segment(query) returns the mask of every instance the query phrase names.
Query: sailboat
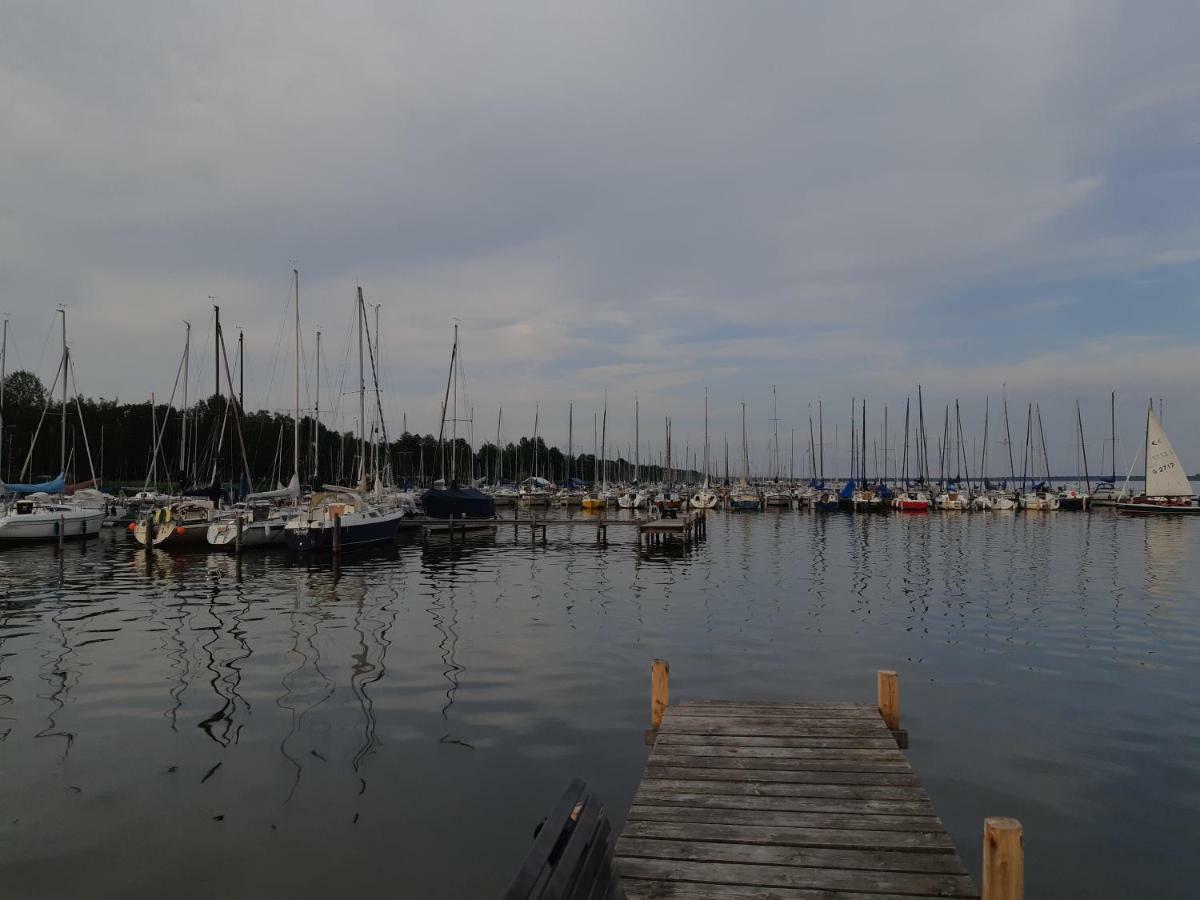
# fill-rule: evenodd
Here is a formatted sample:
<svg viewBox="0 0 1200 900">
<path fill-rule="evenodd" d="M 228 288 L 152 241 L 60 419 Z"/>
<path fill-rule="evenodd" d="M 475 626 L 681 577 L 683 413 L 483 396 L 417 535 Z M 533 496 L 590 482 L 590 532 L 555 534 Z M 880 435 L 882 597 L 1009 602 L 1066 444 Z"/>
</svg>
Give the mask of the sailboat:
<svg viewBox="0 0 1200 900">
<path fill-rule="evenodd" d="M 581 508 L 588 510 L 604 509 L 607 505 L 607 498 L 600 490 L 601 478 L 600 470 L 601 464 L 600 459 L 601 455 L 599 441 L 597 420 L 594 413 L 594 442 L 593 465 L 593 487 L 581 499 Z"/>
<path fill-rule="evenodd" d="M 104 514 L 103 507 L 90 506 L 66 499 L 67 443 L 67 383 L 71 375 L 69 347 L 66 338 L 66 310 L 59 309 L 62 319 L 62 355 L 59 370 L 62 386 L 60 472 L 56 478 L 40 483 L 5 484 L 0 481 L 0 493 L 14 495 L 18 498 L 0 509 L 0 541 L 38 541 L 95 536 L 102 525 Z"/>
<path fill-rule="evenodd" d="M 491 496 L 471 486 L 461 487 L 457 481 L 457 403 L 459 362 L 458 347 L 458 327 L 455 323 L 450 364 L 439 432 L 439 444 L 442 448 L 442 475 L 438 485 L 422 494 L 422 503 L 426 516 L 432 519 L 478 520 L 481 525 L 487 520 L 495 519 L 495 501 Z M 448 420 L 452 426 L 449 482 L 445 465 L 445 425 Z M 451 413 L 450 420 L 447 419 L 447 412 Z"/>
<path fill-rule="evenodd" d="M 710 451 L 708 423 L 708 392 L 706 387 L 705 394 L 705 431 L 704 454 L 704 483 L 692 496 L 689 501 L 691 507 L 695 509 L 712 509 L 716 507 L 719 497 L 710 489 Z"/>
<path fill-rule="evenodd" d="M 1115 403 L 1115 391 L 1110 394 L 1110 408 L 1112 464 L 1111 479 L 1098 481 L 1092 493 L 1091 506 L 1104 506 L 1115 507 L 1119 502 L 1131 500 L 1132 496 L 1126 489 L 1117 489 L 1116 447 Z M 1103 453 L 1102 451 L 1101 468 L 1103 468 Z"/>
<path fill-rule="evenodd" d="M 1060 503 L 1058 495 L 1050 486 L 1050 470 L 1044 432 L 1038 406 L 1037 417 L 1042 447 L 1042 456 L 1045 468 L 1045 481 L 1035 485 L 1020 496 L 1019 501 L 1020 509 L 1028 511 L 1054 511 L 1059 509 Z M 1032 442 L 1032 429 L 1033 415 L 1031 406 L 1027 421 L 1027 459 L 1030 459 L 1030 454 L 1035 452 Z M 1030 462 L 1036 462 L 1035 457 Z"/>
<path fill-rule="evenodd" d="M 357 291 L 356 316 L 358 325 L 359 397 L 359 484 L 357 489 L 338 487 L 315 493 L 310 499 L 307 509 L 299 512 L 284 524 L 284 533 L 289 549 L 301 552 L 317 552 L 391 542 L 396 538 L 401 520 L 409 514 L 404 506 L 377 506 L 367 499 L 368 465 L 366 442 L 366 393 L 363 334 L 365 327 L 365 305 L 361 286 Z"/>
<path fill-rule="evenodd" d="M 1145 486 L 1143 494 L 1117 504 L 1118 511 L 1133 514 L 1152 514 L 1189 515 L 1200 514 L 1200 506 L 1181 462 L 1170 442 L 1151 401 L 1147 413 L 1145 448 Z"/>
<path fill-rule="evenodd" d="M 790 507 L 792 502 L 792 495 L 790 490 L 782 484 L 781 460 L 779 439 L 777 405 L 777 387 L 772 384 L 773 404 L 773 441 L 770 448 L 771 458 L 771 482 L 763 495 L 763 501 L 766 506 L 782 507 Z"/>
<path fill-rule="evenodd" d="M 762 501 L 760 495 L 750 486 L 749 455 L 745 424 L 745 402 L 742 403 L 743 478 L 737 487 L 731 494 L 728 501 L 730 509 L 734 511 L 758 511 L 762 509 Z"/>
<path fill-rule="evenodd" d="M 224 518 L 210 524 L 205 534 L 209 545 L 222 548 L 239 547 L 243 548 L 277 546 L 285 546 L 285 527 L 287 522 L 298 515 L 300 451 L 300 351 L 299 272 L 294 268 L 295 368 L 293 422 L 293 473 L 288 484 L 273 490 L 248 494 L 244 499 L 246 504 L 231 518 Z M 280 505 L 282 501 L 293 501 L 290 506 Z"/>
</svg>

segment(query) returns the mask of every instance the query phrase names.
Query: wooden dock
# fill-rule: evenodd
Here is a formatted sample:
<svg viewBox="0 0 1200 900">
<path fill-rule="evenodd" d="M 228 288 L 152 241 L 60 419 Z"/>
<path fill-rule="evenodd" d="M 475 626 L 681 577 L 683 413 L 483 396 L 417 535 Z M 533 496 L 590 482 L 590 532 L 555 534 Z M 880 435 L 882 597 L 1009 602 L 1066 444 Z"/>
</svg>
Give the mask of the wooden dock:
<svg viewBox="0 0 1200 900">
<path fill-rule="evenodd" d="M 548 527 L 583 528 L 595 531 L 595 542 L 603 545 L 608 543 L 608 530 L 610 526 L 636 528 L 638 546 L 650 547 L 675 542 L 688 544 L 707 536 L 707 516 L 704 510 L 681 511 L 679 518 L 609 518 L 603 515 L 556 518 L 533 516 L 485 519 L 431 519 L 423 518 L 407 520 L 398 527 L 400 531 L 420 530 L 423 540 L 432 537 L 446 537 L 452 542 L 464 541 L 469 533 L 496 532 L 502 528 L 512 528 L 514 539 L 519 539 L 522 529 L 528 529 L 530 544 L 547 544 L 547 531 Z"/>
<path fill-rule="evenodd" d="M 899 747 L 908 738 L 899 728 L 899 682 L 894 672 L 879 673 L 879 706 L 850 703 L 790 703 L 687 700 L 668 706 L 667 663 L 656 660 L 652 672 L 652 752 L 615 851 L 623 886 L 629 900 L 687 898 L 698 900 L 883 900 L 898 897 L 980 897 L 929 798 Z M 1024 890 L 1021 826 L 1011 818 L 985 821 L 983 896 L 988 900 L 1017 900 Z"/>
<path fill-rule="evenodd" d="M 705 510 L 691 510 L 676 518 L 665 518 L 646 520 L 639 523 L 638 532 L 639 543 L 649 547 L 674 541 L 686 544 L 706 536 L 707 518 Z"/>
</svg>

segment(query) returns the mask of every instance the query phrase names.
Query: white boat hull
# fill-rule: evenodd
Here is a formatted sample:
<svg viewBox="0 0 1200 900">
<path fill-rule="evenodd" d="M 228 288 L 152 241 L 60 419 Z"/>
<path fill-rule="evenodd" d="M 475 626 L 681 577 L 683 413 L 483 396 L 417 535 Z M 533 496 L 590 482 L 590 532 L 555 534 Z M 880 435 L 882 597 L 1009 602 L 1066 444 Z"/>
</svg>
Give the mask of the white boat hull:
<svg viewBox="0 0 1200 900">
<path fill-rule="evenodd" d="M 21 542 L 54 541 L 58 539 L 61 526 L 64 539 L 96 536 L 103 522 L 105 512 L 101 509 L 45 509 L 23 514 L 11 513 L 0 517 L 0 542 Z"/>
</svg>

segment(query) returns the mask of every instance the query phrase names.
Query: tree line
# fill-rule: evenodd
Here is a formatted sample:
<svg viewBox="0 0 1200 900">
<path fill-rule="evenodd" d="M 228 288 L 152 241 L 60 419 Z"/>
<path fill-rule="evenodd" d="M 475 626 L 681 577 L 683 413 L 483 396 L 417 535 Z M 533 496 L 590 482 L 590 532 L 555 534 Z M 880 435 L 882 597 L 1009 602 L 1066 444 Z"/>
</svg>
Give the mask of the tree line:
<svg viewBox="0 0 1200 900">
<path fill-rule="evenodd" d="M 96 479 L 108 490 L 140 490 L 144 485 L 169 490 L 218 484 L 262 491 L 288 481 L 292 474 L 295 427 L 292 415 L 261 410 L 248 412 L 218 394 L 199 401 L 184 411 L 167 404 L 69 397 L 64 420 L 62 401 L 52 398 L 36 374 L 18 370 L 5 377 L 2 410 L 0 479 L 10 484 L 52 480 L 63 470 L 69 485 Z M 395 484 L 422 486 L 441 478 L 461 482 L 505 480 L 518 482 L 535 475 L 559 484 L 571 477 L 590 483 L 597 469 L 593 454 L 569 455 L 539 438 L 522 437 L 501 447 L 489 441 L 474 449 L 462 438 L 439 441 L 437 435 L 406 432 L 385 442 L 377 426 L 365 445 L 366 471 L 383 473 Z M 308 486 L 357 482 L 364 457 L 358 436 L 349 431 L 336 431 L 306 415 L 300 419 L 300 481 Z M 620 457 L 606 459 L 602 477 L 610 481 L 630 480 L 634 464 Z M 641 465 L 639 473 L 643 481 L 663 481 L 662 466 Z M 696 479 L 698 473 L 690 472 L 675 478 Z"/>
</svg>

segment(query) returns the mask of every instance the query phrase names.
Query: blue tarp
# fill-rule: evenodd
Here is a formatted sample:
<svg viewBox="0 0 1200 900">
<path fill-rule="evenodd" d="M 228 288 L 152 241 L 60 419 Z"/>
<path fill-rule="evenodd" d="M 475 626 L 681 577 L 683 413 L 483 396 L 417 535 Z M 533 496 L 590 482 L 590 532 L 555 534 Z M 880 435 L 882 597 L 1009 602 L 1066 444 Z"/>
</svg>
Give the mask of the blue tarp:
<svg viewBox="0 0 1200 900">
<path fill-rule="evenodd" d="M 63 493 L 65 487 L 65 473 L 60 473 L 54 480 L 36 484 L 6 484 L 0 482 L 3 492 L 25 495 L 41 492 L 51 494 Z"/>
<path fill-rule="evenodd" d="M 843 500 L 851 500 L 856 489 L 856 483 L 852 478 L 846 481 L 839 493 L 839 498 Z"/>
</svg>

